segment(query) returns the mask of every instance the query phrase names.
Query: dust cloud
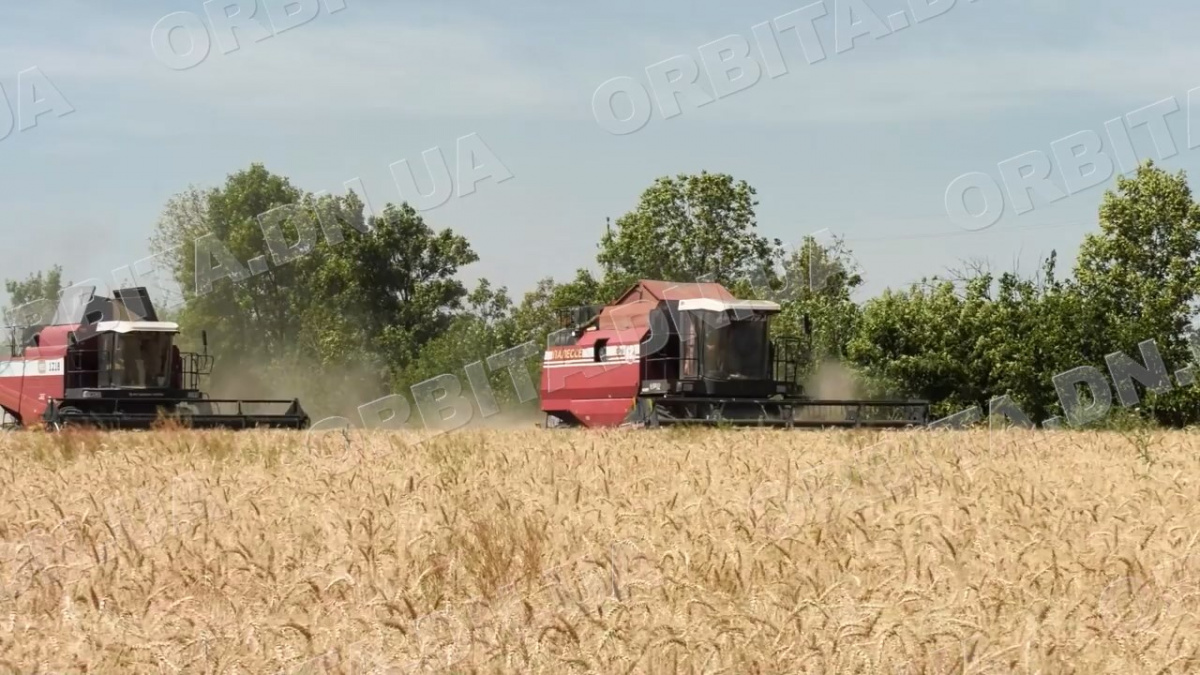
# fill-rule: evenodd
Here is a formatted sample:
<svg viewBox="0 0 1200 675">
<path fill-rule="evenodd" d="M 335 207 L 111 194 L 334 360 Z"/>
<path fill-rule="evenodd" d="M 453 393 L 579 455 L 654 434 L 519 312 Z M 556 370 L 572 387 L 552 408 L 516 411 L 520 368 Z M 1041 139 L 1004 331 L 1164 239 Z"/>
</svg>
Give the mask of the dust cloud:
<svg viewBox="0 0 1200 675">
<path fill-rule="evenodd" d="M 460 370 L 457 374 L 463 387 L 459 394 L 471 404 L 466 423 L 459 419 L 425 420 L 423 413 L 437 415 L 436 409 L 421 411 L 410 389 L 389 389 L 378 370 L 364 364 L 332 366 L 291 356 L 271 363 L 257 363 L 245 358 L 222 359 L 215 365 L 212 378 L 204 378 L 202 385 L 214 399 L 273 399 L 288 402 L 297 398 L 313 424 L 330 417 L 343 417 L 356 427 L 366 424 L 359 407 L 395 394 L 405 401 L 396 405 L 402 408 L 406 403 L 408 409 L 405 427 L 415 430 L 445 428 L 459 429 L 528 430 L 544 423 L 544 416 L 536 401 L 522 403 L 500 399 L 498 413 L 486 415 L 480 410 L 466 377 Z M 451 415 L 450 401 L 438 401 L 442 415 Z M 395 413 L 404 418 L 405 411 L 399 408 Z"/>
<path fill-rule="evenodd" d="M 812 398 L 825 399 L 851 399 L 860 398 L 862 389 L 853 371 L 840 361 L 832 360 L 827 360 L 818 364 L 815 371 L 804 384 L 806 394 Z"/>
<path fill-rule="evenodd" d="M 813 373 L 803 383 L 805 396 L 809 398 L 829 400 L 850 400 L 860 398 L 863 389 L 852 370 L 840 361 L 828 359 L 818 363 Z M 834 421 L 845 419 L 849 411 L 845 406 L 821 406 L 819 407 L 799 407 L 795 412 L 796 420 L 813 421 Z"/>
<path fill-rule="evenodd" d="M 363 365 L 345 365 L 331 366 L 315 360 L 291 356 L 268 363 L 238 358 L 218 358 L 211 377 L 203 378 L 202 385 L 213 399 L 268 399 L 289 402 L 296 398 L 314 423 L 327 417 L 341 416 L 356 422 L 360 419 L 358 407 L 391 393 L 383 390 L 379 371 Z"/>
<path fill-rule="evenodd" d="M 476 429 L 509 430 L 527 430 L 541 425 L 544 421 L 545 415 L 536 406 L 523 405 L 510 410 L 502 408 L 500 413 L 484 417 L 476 408 L 470 423 L 463 428 Z"/>
</svg>

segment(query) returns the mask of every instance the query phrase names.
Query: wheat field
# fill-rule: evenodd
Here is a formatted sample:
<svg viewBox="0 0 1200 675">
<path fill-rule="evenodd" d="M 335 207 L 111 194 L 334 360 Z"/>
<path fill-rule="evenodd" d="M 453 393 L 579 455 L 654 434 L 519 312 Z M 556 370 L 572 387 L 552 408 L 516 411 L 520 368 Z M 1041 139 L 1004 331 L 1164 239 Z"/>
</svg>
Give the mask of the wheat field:
<svg viewBox="0 0 1200 675">
<path fill-rule="evenodd" d="M 14 672 L 379 673 L 985 673 L 989 672 L 1176 673 L 1200 669 L 1200 559 L 1200 478 L 1196 434 L 983 431 L 841 432 L 734 430 L 461 431 L 422 441 L 397 432 L 5 433 L 0 461 L 0 665 Z"/>
</svg>

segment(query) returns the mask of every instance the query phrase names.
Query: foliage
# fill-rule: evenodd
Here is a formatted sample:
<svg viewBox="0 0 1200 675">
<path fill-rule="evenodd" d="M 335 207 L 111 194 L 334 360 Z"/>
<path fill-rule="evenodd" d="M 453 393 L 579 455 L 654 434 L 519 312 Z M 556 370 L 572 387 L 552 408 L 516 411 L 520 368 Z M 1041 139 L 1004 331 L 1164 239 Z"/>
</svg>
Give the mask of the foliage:
<svg viewBox="0 0 1200 675">
<path fill-rule="evenodd" d="M 958 284 L 942 281 L 901 292 L 890 291 L 863 304 L 862 317 L 850 351 L 851 360 L 871 373 L 898 385 L 902 390 L 936 401 L 939 411 L 949 413 L 974 405 L 986 407 L 993 396 L 1009 395 L 1036 421 L 1063 414 L 1051 376 L 1087 364 L 1106 372 L 1106 355 L 1122 352 L 1141 360 L 1138 344 L 1153 339 L 1166 363 L 1181 367 L 1192 360 L 1187 338 L 1196 315 L 1200 238 L 1197 233 L 1198 211 L 1182 174 L 1169 175 L 1147 162 L 1133 176 L 1118 179 L 1116 189 L 1106 194 L 1100 211 L 1100 231 L 1085 238 L 1072 280 L 1058 280 L 1054 253 L 1045 261 L 1040 280 L 1021 279 L 1014 275 L 976 274 Z M 1158 422 L 1180 425 L 1197 421 L 1200 403 L 1195 389 L 1187 386 L 1164 394 L 1140 391 L 1145 407 Z"/>
<path fill-rule="evenodd" d="M 725 285 L 769 268 L 779 253 L 781 243 L 756 234 L 755 190 L 744 181 L 735 181 L 731 175 L 702 173 L 659 178 L 642 195 L 635 209 L 617 220 L 615 231 L 606 232 L 601 240 L 597 261 L 611 274 L 619 274 L 632 279 L 640 278 L 686 282 L 707 278 Z"/>
<path fill-rule="evenodd" d="M 380 216 L 364 217 L 364 204 L 352 193 L 342 197 L 310 195 L 256 163 L 248 169 L 229 176 L 223 187 L 205 190 L 189 189 L 169 201 L 152 242 L 156 251 L 167 255 L 186 302 L 180 321 L 186 333 L 206 329 L 219 361 L 213 375 L 213 389 L 239 395 L 286 395 L 304 394 L 316 410 L 343 413 L 388 391 L 392 377 L 415 361 L 426 343 L 446 334 L 460 312 L 468 290 L 454 277 L 460 267 L 478 260 L 465 238 L 448 229 L 435 232 L 409 204 L 387 205 Z M 251 261 L 258 256 L 271 261 L 268 270 L 254 275 Z M 301 372 L 306 383 L 297 387 L 295 371 Z"/>
<path fill-rule="evenodd" d="M 450 230 L 434 231 L 410 205 L 388 205 L 381 216 L 369 219 L 369 232 L 349 230 L 343 243 L 325 247 L 328 252 L 319 271 L 322 281 L 332 286 L 320 299 L 342 310 L 349 309 L 357 325 L 343 325 L 343 330 L 376 346 L 383 358 L 394 367 L 402 367 L 416 359 L 422 347 L 431 340 L 445 333 L 457 315 L 468 292 L 462 282 L 454 278 L 459 268 L 479 260 L 466 239 Z"/>
<path fill-rule="evenodd" d="M 1200 289 L 1200 206 L 1195 203 L 1183 172 L 1170 174 L 1146 161 L 1132 177 L 1118 177 L 1116 190 L 1107 193 L 1100 207 L 1100 232 L 1087 235 L 1080 248 L 1076 274 L 1081 292 L 1092 306 L 1089 329 L 1105 338 L 1085 355 L 1093 362 L 1102 362 L 1104 354 L 1117 351 L 1138 355 L 1138 343 L 1153 338 L 1166 364 L 1185 364 L 1192 360 L 1187 338 L 1197 318 Z M 1190 387 L 1151 397 L 1156 417 L 1163 422 L 1178 424 L 1194 419 L 1200 407 L 1200 393 Z"/>
<path fill-rule="evenodd" d="M 57 302 L 60 294 L 64 287 L 61 266 L 56 265 L 50 270 L 44 273 L 40 271 L 27 277 L 24 281 L 6 280 L 5 289 L 9 296 L 9 302 L 12 307 L 18 307 L 27 303 L 39 300 L 48 300 Z"/>
<path fill-rule="evenodd" d="M 539 356 L 549 336 L 575 308 L 608 303 L 639 279 L 720 281 L 739 297 L 773 299 L 783 307 L 773 325 L 776 336 L 802 336 L 806 377 L 830 359 L 852 369 L 862 395 L 915 396 L 932 400 L 937 414 L 950 414 L 1007 395 L 1037 423 L 1064 413 L 1051 376 L 1086 364 L 1107 371 L 1106 357 L 1120 351 L 1140 361 L 1139 344 L 1152 339 L 1171 373 L 1194 360 L 1190 340 L 1200 306 L 1200 211 L 1182 173 L 1169 174 L 1148 161 L 1106 193 L 1099 210 L 1100 229 L 1084 239 L 1072 276 L 1061 276 L 1053 251 L 1033 278 L 976 267 L 951 279 L 933 278 L 865 300 L 856 297 L 865 277 L 845 242 L 820 243 L 810 237 L 789 254 L 757 231 L 755 189 L 730 175 L 705 172 L 658 178 L 598 241 L 597 270 L 581 269 L 562 283 L 547 277 L 517 299 L 481 278 L 472 291 L 459 279 L 462 269 L 479 260 L 466 238 L 449 229 L 435 230 L 409 204 L 387 205 L 379 215 L 367 217 L 357 195 L 317 197 L 255 164 L 212 189 L 189 188 L 168 202 L 151 243 L 168 259 L 187 300 L 179 319 L 190 335 L 205 327 L 220 358 L 213 386 L 245 394 L 301 395 L 314 408 L 352 414 L 357 405 L 447 373 L 456 375 L 470 397 L 466 365 L 524 344 Z M 1184 425 L 1200 422 L 1200 391 L 1186 386 L 1157 395 L 1140 387 L 1138 409 L 1121 411 L 1145 423 Z M 63 271 L 56 269 L 5 284 L 14 304 L 58 295 Z M 507 371 L 486 369 L 493 392 L 504 405 L 517 396 Z M 267 255 L 268 270 L 253 275 L 250 260 Z M 527 361 L 536 382 L 540 358 Z"/>
<path fill-rule="evenodd" d="M 784 260 L 781 274 L 776 278 L 766 277 L 761 279 L 761 295 L 780 304 L 783 309 L 774 324 L 776 334 L 806 336 L 806 348 L 811 358 L 808 366 L 831 359 L 844 359 L 850 341 L 857 329 L 860 312 L 852 297 L 864 281 L 857 264 L 842 241 L 836 241 L 829 245 L 821 245 L 812 237 L 806 237 L 799 248 Z"/>
<path fill-rule="evenodd" d="M 24 280 L 5 280 L 5 289 L 9 297 L 9 303 L 4 310 L 5 324 L 9 326 L 32 326 L 50 321 L 57 307 L 63 288 L 71 286 L 62 282 L 62 267 L 57 265 L 45 272 L 40 271 L 30 275 Z"/>
</svg>

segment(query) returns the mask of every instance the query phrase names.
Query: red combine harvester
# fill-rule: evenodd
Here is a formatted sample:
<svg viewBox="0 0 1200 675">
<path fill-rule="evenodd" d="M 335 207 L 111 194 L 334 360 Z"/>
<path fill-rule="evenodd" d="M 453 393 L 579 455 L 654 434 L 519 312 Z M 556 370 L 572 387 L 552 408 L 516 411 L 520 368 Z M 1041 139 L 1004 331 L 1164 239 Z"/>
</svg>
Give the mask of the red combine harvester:
<svg viewBox="0 0 1200 675">
<path fill-rule="evenodd" d="M 144 287 L 116 290 L 113 298 L 95 296 L 92 287 L 61 302 L 53 318 L 46 324 L 25 327 L 19 341 L 14 328 L 10 359 L 0 359 L 0 408 L 21 427 L 41 423 L 54 431 L 70 424 L 107 429 L 145 429 L 164 417 L 171 417 L 192 428 L 306 428 L 310 422 L 297 400 L 213 400 L 199 389 L 199 378 L 211 372 L 213 358 L 207 354 L 207 338 L 204 354 L 182 353 L 173 343 L 179 325 L 160 321 Z"/>
<path fill-rule="evenodd" d="M 907 427 L 927 424 L 930 403 L 919 400 L 819 400 L 805 397 L 799 383 L 801 344 L 799 337 L 770 338 L 770 318 L 781 310 L 778 303 L 735 299 L 724 286 L 712 283 L 680 283 L 641 280 L 612 304 L 577 313 L 572 326 L 551 335 L 544 359 L 540 385 L 541 403 L 548 427 L 660 426 L 682 424 L 793 427 Z"/>
</svg>

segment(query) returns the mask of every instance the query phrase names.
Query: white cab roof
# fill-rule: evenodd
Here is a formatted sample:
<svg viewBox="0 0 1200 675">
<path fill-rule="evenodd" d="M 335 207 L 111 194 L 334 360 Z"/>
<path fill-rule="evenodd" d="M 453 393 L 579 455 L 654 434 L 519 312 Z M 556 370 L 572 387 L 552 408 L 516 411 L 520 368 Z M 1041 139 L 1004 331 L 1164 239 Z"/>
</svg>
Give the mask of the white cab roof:
<svg viewBox="0 0 1200 675">
<path fill-rule="evenodd" d="M 678 306 L 681 311 L 713 311 L 718 312 L 739 310 L 744 311 L 773 313 L 781 310 L 780 304 L 762 300 L 724 300 L 712 298 L 696 298 L 680 300 Z"/>
<path fill-rule="evenodd" d="M 119 333 L 142 332 L 165 332 L 176 333 L 180 330 L 178 324 L 171 322 L 127 321 L 103 321 L 95 324 L 95 332 L 112 332 Z"/>
</svg>

